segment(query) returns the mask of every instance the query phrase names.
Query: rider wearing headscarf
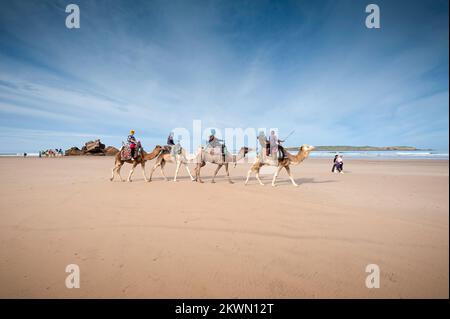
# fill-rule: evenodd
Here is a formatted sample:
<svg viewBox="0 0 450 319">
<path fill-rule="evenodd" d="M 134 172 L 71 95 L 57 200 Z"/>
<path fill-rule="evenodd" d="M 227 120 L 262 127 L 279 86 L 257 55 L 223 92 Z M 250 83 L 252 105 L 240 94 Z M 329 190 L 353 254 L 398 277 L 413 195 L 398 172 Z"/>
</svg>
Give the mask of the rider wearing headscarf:
<svg viewBox="0 0 450 319">
<path fill-rule="evenodd" d="M 219 139 L 215 136 L 216 132 L 215 129 L 211 129 L 211 136 L 210 134 L 209 139 L 206 147 L 210 147 L 213 148 L 221 145 L 220 143 L 224 141 L 220 139 Z"/>
</svg>

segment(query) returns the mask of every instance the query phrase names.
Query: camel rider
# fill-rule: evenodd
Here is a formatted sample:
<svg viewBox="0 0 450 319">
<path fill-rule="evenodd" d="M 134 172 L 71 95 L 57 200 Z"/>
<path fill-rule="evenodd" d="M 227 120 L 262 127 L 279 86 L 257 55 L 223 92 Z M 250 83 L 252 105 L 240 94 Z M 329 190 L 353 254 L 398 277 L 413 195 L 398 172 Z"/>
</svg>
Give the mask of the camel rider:
<svg viewBox="0 0 450 319">
<path fill-rule="evenodd" d="M 175 143 L 174 142 L 174 133 L 172 132 L 170 132 L 168 137 L 167 140 L 167 146 L 166 148 L 169 153 L 173 156 L 174 154 L 173 152 Z"/>
<path fill-rule="evenodd" d="M 269 141 L 266 137 L 264 132 L 262 131 L 260 131 L 257 139 L 258 139 L 261 148 L 260 151 L 260 157 L 263 158 L 269 155 Z"/>
<path fill-rule="evenodd" d="M 172 156 L 175 156 L 175 154 L 181 154 L 182 150 L 181 141 L 182 140 L 182 136 L 180 135 L 178 135 L 177 142 L 172 148 Z"/>
<path fill-rule="evenodd" d="M 175 145 L 174 140 L 174 133 L 172 132 L 171 131 L 167 139 L 167 145 L 171 146 L 171 147 Z"/>
<path fill-rule="evenodd" d="M 131 156 L 134 161 L 136 154 L 137 156 L 137 149 L 136 151 L 137 145 L 137 141 L 135 137 L 134 138 L 135 131 L 131 129 L 130 134 L 127 139 L 127 142 L 130 148 L 131 152 Z"/>
<path fill-rule="evenodd" d="M 216 132 L 215 129 L 211 129 L 211 134 L 209 137 L 208 144 L 207 142 L 206 148 L 211 147 L 209 148 L 221 147 L 221 149 L 223 160 L 225 160 L 225 145 L 220 142 L 224 142 L 224 140 L 220 139 L 219 139 L 215 136 Z"/>
<path fill-rule="evenodd" d="M 223 140 L 219 139 L 215 136 L 216 132 L 215 129 L 212 129 L 211 132 L 211 136 L 210 134 L 209 139 L 207 143 L 206 148 L 210 147 L 213 148 L 220 146 L 222 146 L 221 142 L 225 142 Z"/>
<path fill-rule="evenodd" d="M 273 159 L 276 160 L 277 158 L 279 159 L 283 159 L 285 156 L 284 149 L 281 145 L 282 142 L 284 142 L 284 140 L 281 140 L 276 136 L 275 131 L 272 130 L 271 133 L 269 140 L 270 146 L 270 151 Z"/>
</svg>

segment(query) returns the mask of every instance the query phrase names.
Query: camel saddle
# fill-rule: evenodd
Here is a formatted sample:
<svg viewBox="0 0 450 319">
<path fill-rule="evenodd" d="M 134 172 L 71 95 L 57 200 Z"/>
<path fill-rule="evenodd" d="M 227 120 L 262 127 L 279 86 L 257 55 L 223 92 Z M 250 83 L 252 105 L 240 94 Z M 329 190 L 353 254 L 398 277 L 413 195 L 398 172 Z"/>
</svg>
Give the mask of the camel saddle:
<svg viewBox="0 0 450 319">
<path fill-rule="evenodd" d="M 132 160 L 132 158 L 131 154 L 132 154 L 130 146 L 128 144 L 124 144 L 121 149 L 120 153 L 121 157 L 121 160 L 124 161 Z M 141 150 L 141 145 L 139 141 L 136 146 L 135 151 L 134 158 L 137 158 Z"/>
<path fill-rule="evenodd" d="M 121 160 L 124 161 L 130 160 L 132 159 L 131 154 L 131 147 L 130 149 L 129 145 L 124 145 L 121 150 L 120 154 L 121 156 Z"/>
</svg>

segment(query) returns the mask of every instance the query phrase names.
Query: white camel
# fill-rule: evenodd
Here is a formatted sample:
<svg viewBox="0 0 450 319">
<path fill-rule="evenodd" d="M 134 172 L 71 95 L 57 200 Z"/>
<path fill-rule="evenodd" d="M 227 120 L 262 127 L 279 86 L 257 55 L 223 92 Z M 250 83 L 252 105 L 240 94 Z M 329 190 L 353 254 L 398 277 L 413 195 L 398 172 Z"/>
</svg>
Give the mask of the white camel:
<svg viewBox="0 0 450 319">
<path fill-rule="evenodd" d="M 195 173 L 196 175 L 195 180 L 201 183 L 203 183 L 200 176 L 200 171 L 201 167 L 205 166 L 207 162 L 212 163 L 218 165 L 215 171 L 211 182 L 215 184 L 215 178 L 218 172 L 222 166 L 225 166 L 226 174 L 229 183 L 233 183 L 229 175 L 229 168 L 228 164 L 233 163 L 236 165 L 237 162 L 246 156 L 246 154 L 251 150 L 247 147 L 242 147 L 238 154 L 232 154 L 226 151 L 225 155 L 222 154 L 221 147 L 201 149 L 196 156 L 197 165 L 195 169 Z"/>
<path fill-rule="evenodd" d="M 310 146 L 304 143 L 299 149 L 297 155 L 293 155 L 286 151 L 285 150 L 286 156 L 282 159 L 278 159 L 274 160 L 272 157 L 263 155 L 264 156 L 259 155 L 256 157 L 254 162 L 247 174 L 247 178 L 244 185 L 247 185 L 252 172 L 255 172 L 255 175 L 260 185 L 264 185 L 261 180 L 259 174 L 261 167 L 265 165 L 276 166 L 277 168 L 272 180 L 272 186 L 276 186 L 275 182 L 279 173 L 281 169 L 285 168 L 291 181 L 294 186 L 298 186 L 293 178 L 292 174 L 290 170 L 290 165 L 297 165 L 307 158 L 312 150 L 314 150 L 314 146 Z"/>
<path fill-rule="evenodd" d="M 186 151 L 180 146 L 179 151 L 173 152 L 176 154 L 171 154 L 170 150 L 165 149 L 158 157 L 151 171 L 149 181 L 151 181 L 154 170 L 158 167 L 160 167 L 162 175 L 167 182 L 168 179 L 164 172 L 164 167 L 166 163 L 172 163 L 176 164 L 176 168 L 174 177 L 173 181 L 177 183 L 177 178 L 180 167 L 182 165 L 185 167 L 192 181 L 195 180 L 191 173 L 187 164 L 190 160 L 187 156 Z"/>
</svg>

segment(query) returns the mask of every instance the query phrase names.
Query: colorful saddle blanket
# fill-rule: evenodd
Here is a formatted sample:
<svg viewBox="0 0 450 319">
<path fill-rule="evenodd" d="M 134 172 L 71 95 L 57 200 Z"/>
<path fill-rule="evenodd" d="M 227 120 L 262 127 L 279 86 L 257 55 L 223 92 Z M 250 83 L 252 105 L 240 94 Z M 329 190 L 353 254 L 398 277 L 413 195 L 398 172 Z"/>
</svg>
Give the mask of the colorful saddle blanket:
<svg viewBox="0 0 450 319">
<path fill-rule="evenodd" d="M 121 153 L 121 160 L 124 161 L 130 160 L 132 159 L 131 154 L 131 149 L 128 145 L 124 145 L 122 148 Z"/>
</svg>

